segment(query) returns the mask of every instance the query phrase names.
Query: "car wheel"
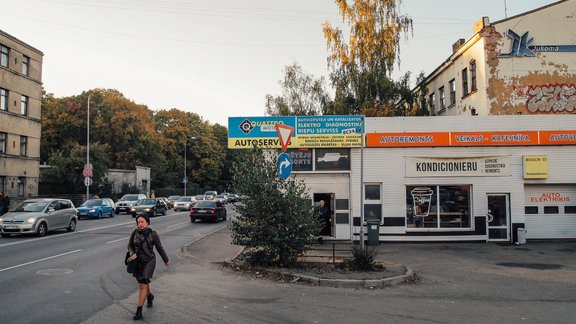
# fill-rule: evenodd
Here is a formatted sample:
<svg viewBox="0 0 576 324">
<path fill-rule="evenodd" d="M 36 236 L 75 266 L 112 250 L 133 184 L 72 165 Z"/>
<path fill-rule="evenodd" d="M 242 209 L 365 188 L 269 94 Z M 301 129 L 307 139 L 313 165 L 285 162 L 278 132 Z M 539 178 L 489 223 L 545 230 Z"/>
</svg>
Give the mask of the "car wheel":
<svg viewBox="0 0 576 324">
<path fill-rule="evenodd" d="M 0 234 L 1 236 L 2 237 L 7 238 L 11 236 L 11 234 L 3 233 Z"/>
<path fill-rule="evenodd" d="M 76 227 L 77 223 L 76 225 L 76 221 L 75 219 L 71 219 L 69 224 L 67 228 L 68 233 L 69 232 L 71 232 L 75 231 Z"/>
<path fill-rule="evenodd" d="M 196 222 L 196 219 L 191 217 L 190 218 L 191 222 L 194 223 Z"/>
<path fill-rule="evenodd" d="M 45 235 L 46 235 L 47 231 L 47 227 L 46 223 L 42 222 L 38 225 L 38 226 L 36 234 L 37 234 L 37 236 L 41 237 Z"/>
<path fill-rule="evenodd" d="M 115 212 L 113 209 L 110 214 L 110 216 L 111 218 L 115 216 Z"/>
<path fill-rule="evenodd" d="M 164 217 L 167 213 L 167 209 L 164 209 L 162 215 L 164 215 Z"/>
<path fill-rule="evenodd" d="M 103 218 L 102 217 L 102 211 L 99 211 L 97 217 L 99 219 Z"/>
</svg>

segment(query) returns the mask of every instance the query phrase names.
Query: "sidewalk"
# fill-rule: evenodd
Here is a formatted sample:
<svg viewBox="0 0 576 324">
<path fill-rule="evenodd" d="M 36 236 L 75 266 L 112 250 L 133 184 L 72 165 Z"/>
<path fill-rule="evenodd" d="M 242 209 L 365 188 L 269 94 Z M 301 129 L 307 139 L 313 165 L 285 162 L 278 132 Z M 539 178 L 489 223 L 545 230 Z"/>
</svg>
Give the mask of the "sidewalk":
<svg viewBox="0 0 576 324">
<path fill-rule="evenodd" d="M 153 280 L 152 289 L 156 297 L 154 308 L 144 308 L 144 322 L 156 323 L 346 323 L 353 320 L 379 324 L 385 319 L 401 323 L 429 323 L 414 319 L 413 309 L 418 309 L 418 316 L 453 324 L 460 320 L 471 323 L 487 321 L 486 314 L 493 316 L 491 322 L 519 322 L 521 318 L 532 319 L 523 323 L 547 322 L 554 318 L 559 323 L 576 322 L 575 298 L 576 292 L 576 242 L 532 242 L 519 246 L 488 243 L 384 243 L 378 246 L 378 260 L 387 263 L 403 264 L 411 268 L 421 281 L 416 284 L 404 284 L 396 287 L 376 290 L 320 287 L 255 279 L 228 271 L 222 271 L 214 262 L 229 260 L 241 251 L 240 247 L 232 245 L 229 230 L 223 229 L 183 248 L 182 255 L 188 262 L 172 269 L 166 274 Z M 132 316 L 135 310 L 136 290 L 128 299 L 118 301 L 82 323 L 134 323 Z M 394 307 L 394 314 L 413 314 L 403 319 L 382 312 L 383 307 Z M 352 300 L 362 308 L 343 307 Z M 446 311 L 438 314 L 436 307 L 440 307 Z M 380 302 L 381 298 L 387 298 L 386 306 Z"/>
</svg>

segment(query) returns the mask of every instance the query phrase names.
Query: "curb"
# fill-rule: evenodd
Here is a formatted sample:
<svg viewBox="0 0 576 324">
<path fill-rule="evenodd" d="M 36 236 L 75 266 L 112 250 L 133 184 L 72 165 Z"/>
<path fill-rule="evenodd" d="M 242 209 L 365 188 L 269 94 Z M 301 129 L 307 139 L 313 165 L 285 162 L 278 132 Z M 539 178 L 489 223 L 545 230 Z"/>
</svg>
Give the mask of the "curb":
<svg viewBox="0 0 576 324">
<path fill-rule="evenodd" d="M 389 287 L 407 282 L 413 279 L 414 273 L 410 268 L 406 267 L 406 273 L 403 275 L 387 278 L 377 279 L 364 279 L 360 280 L 352 279 L 328 279 L 305 275 L 300 275 L 300 274 L 285 270 L 278 270 L 278 272 L 284 275 L 291 276 L 294 278 L 293 283 L 300 281 L 319 286 L 343 288 L 384 288 Z"/>
</svg>

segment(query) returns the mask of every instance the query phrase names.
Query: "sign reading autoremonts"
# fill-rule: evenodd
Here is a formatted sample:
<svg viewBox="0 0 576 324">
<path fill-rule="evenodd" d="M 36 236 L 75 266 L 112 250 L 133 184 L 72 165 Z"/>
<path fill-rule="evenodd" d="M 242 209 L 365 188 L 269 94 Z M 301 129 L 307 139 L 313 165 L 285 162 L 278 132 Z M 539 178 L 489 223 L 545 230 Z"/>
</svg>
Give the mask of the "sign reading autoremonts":
<svg viewBox="0 0 576 324">
<path fill-rule="evenodd" d="M 241 149 L 258 147 L 263 148 L 281 148 L 281 142 L 278 136 L 275 124 L 279 124 L 294 127 L 294 131 L 288 144 L 288 148 L 319 148 L 342 147 L 360 147 L 362 140 L 362 116 L 305 116 L 235 117 L 230 117 L 228 123 L 228 149 Z"/>
</svg>

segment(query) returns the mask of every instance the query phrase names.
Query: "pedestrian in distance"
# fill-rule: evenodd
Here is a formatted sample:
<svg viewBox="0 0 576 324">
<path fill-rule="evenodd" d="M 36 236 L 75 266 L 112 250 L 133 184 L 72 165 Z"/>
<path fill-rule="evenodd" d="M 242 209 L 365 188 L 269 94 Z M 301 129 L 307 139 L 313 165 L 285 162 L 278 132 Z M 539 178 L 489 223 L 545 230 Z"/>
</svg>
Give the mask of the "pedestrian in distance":
<svg viewBox="0 0 576 324">
<path fill-rule="evenodd" d="M 128 248 L 131 260 L 137 260 L 137 267 L 133 275 L 137 280 L 139 287 L 139 291 L 137 299 L 137 309 L 133 319 L 138 320 L 142 319 L 142 310 L 145 300 L 149 308 L 153 306 L 154 295 L 150 292 L 150 280 L 153 276 L 156 263 L 156 257 L 154 251 L 154 246 L 167 267 L 171 267 L 171 263 L 161 243 L 158 233 L 150 228 L 150 221 L 148 216 L 144 214 L 140 214 L 136 216 L 137 227 L 132 233 L 129 241 Z"/>
</svg>

